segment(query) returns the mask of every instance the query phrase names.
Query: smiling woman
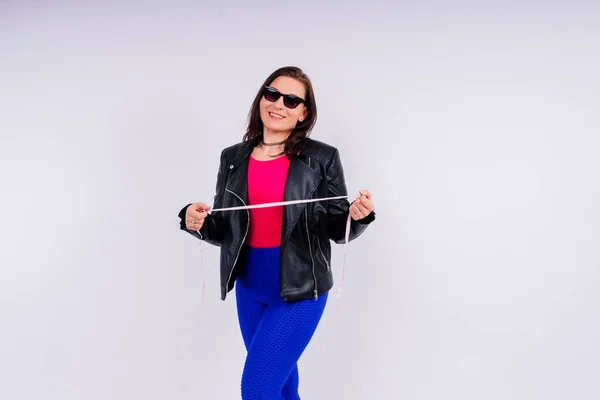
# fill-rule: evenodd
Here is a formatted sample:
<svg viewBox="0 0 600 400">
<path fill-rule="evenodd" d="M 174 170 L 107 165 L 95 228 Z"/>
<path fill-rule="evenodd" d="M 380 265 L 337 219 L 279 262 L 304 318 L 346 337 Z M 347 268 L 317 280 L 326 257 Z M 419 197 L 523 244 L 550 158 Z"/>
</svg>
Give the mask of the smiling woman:
<svg viewBox="0 0 600 400">
<path fill-rule="evenodd" d="M 202 202 L 187 205 L 180 212 L 180 228 L 200 239 L 221 247 L 221 299 L 235 287 L 239 323 L 247 354 L 242 377 L 241 391 L 243 400 L 299 399 L 297 362 L 313 335 L 321 318 L 333 280 L 330 264 L 331 252 L 330 241 L 344 243 L 348 216 L 351 216 L 348 241 L 357 238 L 375 218 L 374 207 L 370 192 L 363 189 L 351 205 L 348 200 L 343 170 L 338 150 L 334 147 L 308 138 L 317 118 L 317 112 L 312 85 L 306 74 L 297 67 L 284 67 L 272 73 L 261 86 L 251 106 L 247 130 L 242 142 L 224 149 L 221 156 L 213 207 L 219 209 L 293 200 L 330 199 L 299 204 L 210 213 L 211 207 Z"/>
<path fill-rule="evenodd" d="M 252 105 L 248 127 L 244 140 L 249 142 L 259 137 L 260 141 L 258 148 L 264 151 L 257 151 L 252 155 L 260 158 L 273 156 L 282 155 L 286 152 L 290 157 L 294 154 L 301 155 L 303 147 L 307 144 L 306 139 L 310 134 L 317 120 L 317 108 L 311 81 L 301 70 L 294 67 L 285 67 L 276 71 L 267 78 L 264 84 L 257 94 Z"/>
<path fill-rule="evenodd" d="M 289 132 L 293 130 L 297 123 L 301 123 L 305 120 L 308 113 L 308 107 L 297 107 L 305 102 L 304 97 L 306 91 L 301 83 L 295 79 L 284 76 L 280 76 L 273 81 L 270 87 L 265 85 L 262 98 L 259 105 L 260 118 L 263 123 L 263 141 L 261 141 L 261 146 L 280 146 L 284 145 Z M 266 154 L 271 157 L 283 155 L 283 151 L 274 155 Z M 263 155 L 258 150 L 255 155 L 259 157 Z M 283 97 L 283 108 L 278 99 Z M 290 94 L 281 94 L 282 90 Z M 293 93 L 304 93 L 300 95 L 291 94 Z M 316 111 L 316 106 L 312 108 Z M 279 138 L 284 140 L 277 141 Z"/>
</svg>

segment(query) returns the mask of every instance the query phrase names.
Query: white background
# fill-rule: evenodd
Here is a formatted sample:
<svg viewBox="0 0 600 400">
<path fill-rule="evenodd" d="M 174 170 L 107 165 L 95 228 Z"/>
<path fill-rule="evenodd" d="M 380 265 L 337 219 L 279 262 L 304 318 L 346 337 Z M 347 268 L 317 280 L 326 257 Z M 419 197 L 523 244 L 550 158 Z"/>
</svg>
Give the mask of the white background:
<svg viewBox="0 0 600 400">
<path fill-rule="evenodd" d="M 236 2 L 117 3 L 0 1 L 0 398 L 8 400 L 237 399 L 245 353 L 237 322 L 234 293 L 221 303 L 218 284 L 218 248 L 205 244 L 201 262 L 197 240 L 178 230 L 177 211 L 188 202 L 212 200 L 220 150 L 242 139 L 251 101 L 265 77 L 281 65 L 300 65 L 313 80 L 320 115 L 313 137 L 339 147 L 351 193 L 367 187 L 373 194 L 379 218 L 364 235 L 349 246 L 344 295 L 336 311 L 331 297 L 320 327 L 300 362 L 300 392 L 304 399 L 459 399 L 464 400 L 597 399 L 600 349 L 600 197 L 599 172 L 600 14 L 598 8 L 577 4 L 506 2 L 502 5 L 384 3 Z M 333 261 L 338 284 L 344 248 L 335 246 Z M 204 311 L 200 311 L 203 278 L 207 283 Z"/>
</svg>

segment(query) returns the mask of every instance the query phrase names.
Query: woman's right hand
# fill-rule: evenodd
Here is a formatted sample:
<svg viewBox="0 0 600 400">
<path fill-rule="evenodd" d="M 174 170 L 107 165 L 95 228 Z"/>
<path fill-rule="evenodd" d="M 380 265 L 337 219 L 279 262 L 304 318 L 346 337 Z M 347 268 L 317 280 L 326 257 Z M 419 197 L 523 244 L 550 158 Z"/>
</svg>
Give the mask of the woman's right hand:
<svg viewBox="0 0 600 400">
<path fill-rule="evenodd" d="M 200 230 L 209 211 L 211 207 L 206 204 L 202 202 L 198 202 L 190 205 L 187 209 L 185 218 L 186 222 L 186 229 L 196 231 Z"/>
</svg>

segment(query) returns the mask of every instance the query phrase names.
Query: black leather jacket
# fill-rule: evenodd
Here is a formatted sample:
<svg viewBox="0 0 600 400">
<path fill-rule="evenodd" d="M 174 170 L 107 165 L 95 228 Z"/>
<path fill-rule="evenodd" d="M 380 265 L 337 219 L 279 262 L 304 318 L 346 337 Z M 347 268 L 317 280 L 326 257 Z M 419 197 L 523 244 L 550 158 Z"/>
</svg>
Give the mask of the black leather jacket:
<svg viewBox="0 0 600 400">
<path fill-rule="evenodd" d="M 333 287 L 333 277 L 330 266 L 331 253 L 330 240 L 344 244 L 349 202 L 345 199 L 284 206 L 280 261 L 280 297 L 286 301 L 317 297 Z M 347 192 L 341 160 L 337 149 L 319 141 L 309 140 L 302 156 L 293 157 L 290 163 L 285 189 L 284 201 L 292 200 L 344 196 Z M 205 241 L 220 247 L 221 300 L 225 300 L 227 293 L 233 289 L 236 277 L 245 265 L 244 244 L 249 228 L 249 212 L 244 210 L 217 212 L 207 216 L 199 233 L 185 228 L 185 214 L 189 204 L 179 212 L 181 229 Z M 248 205 L 247 188 L 247 177 L 249 157 L 255 144 L 243 142 L 224 149 L 221 156 L 213 205 L 214 209 Z M 375 218 L 375 212 L 359 221 L 351 221 L 349 240 L 357 238 Z"/>
</svg>

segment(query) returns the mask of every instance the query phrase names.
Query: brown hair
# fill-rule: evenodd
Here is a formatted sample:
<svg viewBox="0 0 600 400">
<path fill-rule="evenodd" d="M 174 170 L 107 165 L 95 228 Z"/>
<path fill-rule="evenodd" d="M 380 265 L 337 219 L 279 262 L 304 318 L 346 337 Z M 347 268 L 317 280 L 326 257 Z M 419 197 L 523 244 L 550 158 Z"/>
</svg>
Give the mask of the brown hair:
<svg viewBox="0 0 600 400">
<path fill-rule="evenodd" d="M 293 78 L 303 83 L 306 92 L 304 105 L 307 109 L 307 116 L 303 121 L 299 121 L 289 136 L 285 143 L 284 152 L 289 157 L 296 155 L 301 155 L 307 143 L 307 139 L 315 124 L 317 119 L 317 111 L 313 88 L 310 79 L 300 68 L 292 66 L 286 66 L 276 70 L 268 77 L 260 88 L 252 104 L 248 117 L 248 124 L 246 133 L 243 138 L 244 142 L 249 142 L 262 140 L 263 123 L 260 116 L 260 111 L 259 104 L 263 95 L 263 87 L 271 84 L 274 80 L 280 76 L 284 76 Z"/>
</svg>

